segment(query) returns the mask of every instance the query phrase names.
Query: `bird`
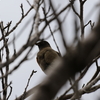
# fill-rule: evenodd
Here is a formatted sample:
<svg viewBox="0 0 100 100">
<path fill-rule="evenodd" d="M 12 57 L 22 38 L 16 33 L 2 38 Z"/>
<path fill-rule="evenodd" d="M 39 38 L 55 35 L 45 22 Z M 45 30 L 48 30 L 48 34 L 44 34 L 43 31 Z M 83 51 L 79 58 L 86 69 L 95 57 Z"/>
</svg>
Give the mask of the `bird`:
<svg viewBox="0 0 100 100">
<path fill-rule="evenodd" d="M 60 53 L 59 53 L 51 48 L 50 44 L 46 41 L 40 41 L 35 44 L 37 45 L 39 49 L 39 53 L 38 51 L 36 59 L 38 64 L 44 73 L 46 74 L 46 71 L 55 59 L 60 57 Z"/>
</svg>

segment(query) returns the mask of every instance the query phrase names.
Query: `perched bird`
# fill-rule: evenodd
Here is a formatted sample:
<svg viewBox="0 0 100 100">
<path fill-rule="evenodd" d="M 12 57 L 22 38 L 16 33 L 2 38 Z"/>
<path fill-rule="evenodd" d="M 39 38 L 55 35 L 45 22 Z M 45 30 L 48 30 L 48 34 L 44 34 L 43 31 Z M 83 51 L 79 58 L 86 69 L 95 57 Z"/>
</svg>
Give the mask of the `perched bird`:
<svg viewBox="0 0 100 100">
<path fill-rule="evenodd" d="M 51 63 L 57 58 L 60 57 L 60 54 L 56 51 L 51 48 L 50 44 L 46 41 L 41 41 L 35 44 L 39 47 L 39 52 L 37 54 L 37 58 L 36 56 L 37 62 L 43 71 L 45 74 L 45 72 L 48 68 Z"/>
</svg>

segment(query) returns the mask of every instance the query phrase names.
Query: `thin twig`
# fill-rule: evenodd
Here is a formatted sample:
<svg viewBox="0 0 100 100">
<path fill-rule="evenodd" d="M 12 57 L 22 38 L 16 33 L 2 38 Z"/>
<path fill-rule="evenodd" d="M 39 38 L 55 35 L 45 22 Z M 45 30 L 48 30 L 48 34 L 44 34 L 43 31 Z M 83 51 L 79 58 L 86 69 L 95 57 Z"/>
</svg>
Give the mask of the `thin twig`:
<svg viewBox="0 0 100 100">
<path fill-rule="evenodd" d="M 22 99 L 24 99 L 26 94 L 27 89 L 29 85 L 31 78 L 33 75 L 33 74 L 37 72 L 38 71 L 35 71 L 33 70 L 29 78 L 26 86 L 24 91 Z"/>
<path fill-rule="evenodd" d="M 60 55 L 61 55 L 60 49 L 59 48 L 56 42 L 55 38 L 51 29 L 50 24 L 48 24 L 48 22 L 46 18 L 46 13 L 44 8 L 43 7 L 43 11 L 45 18 L 46 23 L 49 27 L 51 34 L 53 38 L 53 40 L 57 48 Z"/>
<path fill-rule="evenodd" d="M 62 25 L 60 20 L 57 16 L 56 12 L 54 8 L 54 6 L 51 0 L 49 1 L 50 3 L 50 5 L 52 9 L 56 19 L 59 25 L 59 29 L 61 33 L 62 38 L 65 49 L 68 50 L 68 48 L 66 44 L 66 42 L 64 38 L 63 30 L 62 29 Z"/>
<path fill-rule="evenodd" d="M 22 15 L 22 19 L 24 16 L 24 12 L 23 5 L 22 3 L 20 7 L 21 7 Z"/>
<path fill-rule="evenodd" d="M 31 8 L 26 12 L 27 13 L 23 15 L 25 16 L 21 17 L 21 18 L 11 30 L 6 34 L 5 33 L 5 38 L 7 36 L 15 30 L 22 21 L 29 13 L 34 7 L 32 5 Z M 3 39 L 1 36 L 0 41 Z"/>
<path fill-rule="evenodd" d="M 7 100 L 8 100 L 11 95 L 12 91 L 12 86 L 10 86 L 10 92 L 7 98 Z"/>
</svg>

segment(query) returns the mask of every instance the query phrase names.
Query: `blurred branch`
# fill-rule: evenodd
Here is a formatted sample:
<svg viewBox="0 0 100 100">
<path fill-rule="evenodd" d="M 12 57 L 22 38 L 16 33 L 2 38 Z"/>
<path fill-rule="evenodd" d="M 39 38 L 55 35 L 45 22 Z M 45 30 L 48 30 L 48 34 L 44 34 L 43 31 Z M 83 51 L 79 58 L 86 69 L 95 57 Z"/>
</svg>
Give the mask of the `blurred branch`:
<svg viewBox="0 0 100 100">
<path fill-rule="evenodd" d="M 81 72 L 81 74 L 80 74 L 79 78 L 77 80 L 75 80 L 74 84 L 71 85 L 71 87 L 68 90 L 65 91 L 65 93 L 59 97 L 57 100 L 65 100 L 65 99 L 68 99 L 72 97 L 72 94 L 70 95 L 70 94 L 67 94 L 72 88 L 75 84 L 77 82 L 78 83 L 84 76 L 88 70 L 90 66 L 90 65 L 86 67 L 86 68 L 83 70 L 83 72 Z M 66 94 L 67 94 L 67 95 Z"/>
<path fill-rule="evenodd" d="M 13 69 L 8 72 L 7 71 L 5 75 L 3 74 L 0 78 L 3 78 L 10 74 L 12 74 L 12 72 L 13 72 L 20 67 L 21 64 L 26 61 L 29 60 L 28 57 L 30 53 L 30 51 L 31 51 L 33 47 L 31 47 L 23 58 L 24 59 L 20 60 L 20 61 L 16 66 L 15 65 Z M 16 56 L 16 55 L 15 54 L 15 56 Z"/>
<path fill-rule="evenodd" d="M 46 24 L 49 26 L 49 30 L 50 30 L 52 38 L 53 37 L 53 40 L 58 50 L 59 54 L 61 55 L 61 53 L 60 50 L 56 42 L 53 32 L 52 32 L 52 29 L 51 29 L 50 25 L 47 20 L 46 17 L 49 11 L 49 9 L 47 13 L 46 13 L 44 8 L 42 8 L 43 9 L 43 12 L 45 17 L 45 22 L 46 22 Z M 44 6 L 44 7 L 46 7 Z"/>
<path fill-rule="evenodd" d="M 12 55 L 16 56 L 16 49 L 15 44 L 15 40 L 16 38 L 14 33 L 12 44 L 13 42 L 13 46 L 14 54 Z"/>
<path fill-rule="evenodd" d="M 34 87 L 29 90 L 24 94 L 26 95 L 23 94 L 16 98 L 15 100 L 22 100 L 22 97 L 24 99 L 28 97 L 37 91 L 35 90 L 40 86 L 38 85 Z M 23 97 L 23 95 L 24 95 L 24 96 Z"/>
<path fill-rule="evenodd" d="M 99 32 L 100 23 L 98 23 L 98 24 L 95 28 L 93 33 L 86 39 L 83 40 L 85 41 L 81 41 L 76 47 L 77 48 L 71 49 L 73 48 L 69 49 L 72 50 L 70 53 L 65 55 L 62 60 L 58 60 L 52 67 L 53 68 L 52 71 L 49 69 L 50 70 L 47 77 L 46 76 L 45 81 L 43 81 L 41 85 L 38 89 L 34 95 L 31 100 L 40 100 L 38 99 L 50 100 L 55 96 L 58 91 L 70 77 L 74 76 L 76 73 L 84 69 L 89 63 L 90 62 L 98 55 L 100 54 L 100 30 Z M 87 90 L 92 86 L 99 80 L 100 76 L 99 77 L 95 79 L 80 91 L 81 94 L 84 90 L 83 89 Z M 92 51 L 96 51 L 95 53 L 91 53 Z M 96 46 L 98 46 L 98 51 L 96 47 Z M 97 21 L 100 22 L 100 19 Z M 72 99 L 73 100 L 74 96 Z M 56 72 L 58 73 L 55 73 Z"/>
<path fill-rule="evenodd" d="M 81 98 L 81 95 L 85 93 L 89 93 L 93 92 L 99 88 L 100 86 L 100 85 L 96 87 L 92 88 L 92 86 L 96 84 L 100 79 L 100 75 L 92 81 L 87 85 L 81 89 L 79 90 L 80 96 Z M 74 94 L 71 99 L 71 100 L 75 100 L 77 98 L 76 95 L 77 94 Z M 97 89 L 97 87 L 98 87 L 98 88 Z"/>
<path fill-rule="evenodd" d="M 6 88 L 1 91 L 0 92 L 0 93 L 7 89 L 12 83 L 11 81 L 6 87 L 4 87 Z"/>
<path fill-rule="evenodd" d="M 94 86 L 90 88 L 87 86 L 86 86 L 83 88 L 79 90 L 79 92 L 81 96 L 80 97 L 84 94 L 87 93 L 91 93 L 99 89 L 100 88 L 100 84 L 95 86 Z M 73 93 L 65 95 L 63 98 L 59 98 L 56 100 L 64 100 L 68 99 L 75 100 L 76 99 L 76 95 Z M 93 83 L 92 82 L 92 84 L 93 84 Z"/>
<path fill-rule="evenodd" d="M 29 5 L 32 6 L 30 2 L 27 0 L 26 0 Z"/>
<path fill-rule="evenodd" d="M 88 84 L 97 77 L 100 71 L 100 66 L 98 66 L 98 63 L 96 59 L 96 66 L 97 68 L 95 73 L 91 79 L 87 84 Z"/>
<path fill-rule="evenodd" d="M 84 0 L 79 0 L 80 4 L 80 14 L 78 14 L 78 13 L 75 9 L 74 5 L 72 3 L 72 8 L 74 13 L 77 15 L 80 20 L 80 24 L 81 32 L 81 37 L 83 40 L 84 36 L 84 29 L 86 25 L 84 25 L 84 20 L 83 15 L 84 17 L 84 11 L 83 13 L 84 9 L 83 11 L 84 7 L 84 4 L 87 0 L 82 1 Z M 71 0 L 70 2 L 72 2 Z"/>
<path fill-rule="evenodd" d="M 96 84 L 100 78 L 100 76 L 98 76 L 100 68 L 99 67 L 97 61 L 100 56 L 100 23 L 95 27 L 91 20 L 84 24 L 83 15 L 83 9 L 84 3 L 88 0 L 79 0 L 80 4 L 80 15 L 76 10 L 74 5 L 75 0 L 70 0 L 70 3 L 68 4 L 57 13 L 57 9 L 55 9 L 55 6 L 53 1 L 48 2 L 50 3 L 48 11 L 46 13 L 46 8 L 43 8 L 43 10 L 44 18 L 42 19 L 40 15 L 39 10 L 41 6 L 42 3 L 46 1 L 42 0 L 34 0 L 34 5 L 31 5 L 29 1 L 27 0 L 26 0 L 29 5 L 31 6 L 29 10 L 25 13 L 24 14 L 24 9 L 22 4 L 20 5 L 21 9 L 22 15 L 20 19 L 12 29 L 10 31 L 10 27 L 12 22 L 9 22 L 4 28 L 3 23 L 4 22 L 0 22 L 0 27 L 2 36 L 0 39 L 0 41 L 3 40 L 3 45 L 1 49 L 0 50 L 0 54 L 6 49 L 6 53 L 4 51 L 4 56 L 6 55 L 6 61 L 2 63 L 3 56 L 3 52 L 0 56 L 0 65 L 1 77 L 0 75 L 2 86 L 2 92 L 4 95 L 3 100 L 8 99 L 11 95 L 12 91 L 12 87 L 10 85 L 10 90 L 9 94 L 7 93 L 8 85 L 8 75 L 15 71 L 18 67 L 19 68 L 22 63 L 28 60 L 29 60 L 29 55 L 35 43 L 39 40 L 41 35 L 48 26 L 49 24 L 49 29 L 50 31 L 57 48 L 59 52 L 60 51 L 58 47 L 56 42 L 56 38 L 54 36 L 54 32 L 60 30 L 60 31 L 64 45 L 67 49 L 70 52 L 66 52 L 66 54 L 60 59 L 59 59 L 51 65 L 54 68 L 47 72 L 49 73 L 47 77 L 42 81 L 44 82 L 40 84 L 27 91 L 28 86 L 32 76 L 35 71 L 33 71 L 29 78 L 23 94 L 17 98 L 16 99 L 16 100 L 20 100 L 25 99 L 34 93 L 34 98 L 33 96 L 32 100 L 51 100 L 56 95 L 59 90 L 66 82 L 70 78 L 74 76 L 77 72 L 81 72 L 79 77 L 76 79 L 74 83 L 72 83 L 69 89 L 65 91 L 65 92 L 62 96 L 57 99 L 60 100 L 64 100 L 70 98 L 73 100 L 77 98 L 78 99 L 85 93 L 90 93 L 95 91 L 100 88 L 100 85 L 93 86 Z M 61 20 L 62 20 L 60 16 L 64 12 L 68 10 L 69 13 L 69 11 L 71 7 L 76 15 L 79 17 L 81 26 L 81 34 L 83 39 L 85 27 L 90 24 L 92 30 L 91 34 L 88 38 L 81 41 L 79 41 L 77 37 L 76 40 L 77 38 L 77 42 L 74 46 L 68 47 L 67 48 L 66 40 L 62 25 L 65 20 L 66 16 L 66 14 L 62 22 Z M 8 40 L 6 37 L 10 35 L 19 25 L 22 21 L 29 13 L 34 7 L 35 13 L 33 17 L 33 21 L 29 35 L 25 44 L 17 51 L 16 50 L 15 43 L 16 37 L 14 36 L 13 40 L 9 43 L 12 43 L 14 52 L 13 56 L 9 57 L 9 47 Z M 96 62 L 97 70 L 91 79 L 88 83 L 88 84 L 83 86 L 82 89 L 78 90 L 78 83 L 84 76 L 90 67 L 92 63 Z M 18 59 L 27 48 L 29 50 L 28 51 L 13 69 L 9 70 L 9 65 L 13 63 L 14 61 Z M 50 23 L 54 21 L 57 20 L 57 24 L 58 28 L 56 30 L 52 31 L 52 27 L 50 27 Z M 79 29 L 77 23 L 77 19 L 74 25 L 75 25 L 75 32 L 76 34 Z M 24 30 L 31 20 L 28 20 L 27 25 L 21 29 L 20 34 L 21 34 L 23 30 Z M 68 94 L 68 92 L 72 89 L 74 90 L 72 94 Z M 42 24 L 43 21 L 43 25 L 45 21 L 45 25 L 44 25 L 41 30 L 40 24 Z M 3 68 L 6 68 L 6 73 L 3 72 Z M 53 13 L 49 15 L 51 8 Z M 100 19 L 97 21 L 100 22 Z M 43 6 L 46 7 L 46 5 Z M 6 92 L 6 93 L 3 92 L 7 91 Z"/>
<path fill-rule="evenodd" d="M 5 32 L 3 28 L 4 26 L 3 27 L 3 23 L 2 21 L 0 25 L 2 37 L 3 39 L 3 43 L 5 48 L 6 56 L 6 63 L 9 59 L 9 49 L 7 43 L 8 43 L 8 39 L 6 38 L 5 38 L 4 34 Z M 4 79 L 4 84 L 3 82 L 4 86 L 3 84 L 4 88 L 8 85 L 8 77 L 7 75 Z M 6 100 L 7 94 L 7 87 L 6 90 L 3 91 L 3 99 Z M 6 67 L 6 74 L 9 70 L 9 64 L 7 64 Z M 2 69 L 2 71 L 3 71 L 3 70 Z"/>
<path fill-rule="evenodd" d="M 70 3 L 60 10 L 57 14 L 57 15 L 50 19 L 48 22 L 49 23 L 56 19 L 56 17 L 57 17 L 63 13 L 70 7 L 71 7 L 72 3 L 73 2 Z M 47 16 L 47 18 L 51 16 L 53 16 L 54 13 L 50 14 L 52 15 Z M 45 21 L 45 17 L 44 19 L 40 19 L 40 21 Z M 71 0 L 74 2 L 76 0 Z"/>
<path fill-rule="evenodd" d="M 58 23 L 59 27 L 59 31 L 60 31 L 63 42 L 65 49 L 68 50 L 68 47 L 67 47 L 66 43 L 63 32 L 62 28 L 62 24 L 60 18 L 58 17 L 54 8 L 54 5 L 51 1 L 51 0 L 50 1 L 50 5 L 53 11 L 55 17 Z"/>
<path fill-rule="evenodd" d="M 100 5 L 100 4 L 99 0 L 98 3 L 95 5 L 93 7 L 88 14 L 85 19 L 86 21 L 90 16 L 94 15 L 92 14 L 96 12 L 95 11 L 99 9 Z"/>
</svg>

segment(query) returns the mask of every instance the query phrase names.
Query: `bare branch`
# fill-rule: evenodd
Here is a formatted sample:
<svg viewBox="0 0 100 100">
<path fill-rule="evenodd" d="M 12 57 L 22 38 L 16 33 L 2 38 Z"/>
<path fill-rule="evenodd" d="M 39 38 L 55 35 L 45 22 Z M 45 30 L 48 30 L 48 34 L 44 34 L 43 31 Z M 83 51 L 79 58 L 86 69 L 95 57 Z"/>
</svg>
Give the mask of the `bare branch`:
<svg viewBox="0 0 100 100">
<path fill-rule="evenodd" d="M 93 34 L 91 34 L 91 36 L 86 39 L 87 40 L 82 41 L 81 46 L 79 43 L 73 51 L 68 54 L 67 54 L 63 57 L 63 61 L 59 60 L 56 62 L 55 63 L 55 64 L 51 67 L 55 69 L 50 70 L 49 68 L 48 77 L 45 78 L 45 82 L 44 80 L 43 82 L 34 95 L 31 100 L 37 100 L 41 99 L 48 100 L 54 99 L 53 98 L 56 94 L 57 92 L 64 84 L 69 78 L 75 75 L 75 73 L 79 72 L 80 71 L 84 69 L 82 68 L 85 68 L 88 63 L 92 61 L 93 58 L 97 56 L 100 52 L 99 53 L 100 49 L 98 48 L 99 50 L 92 55 L 90 52 L 94 49 L 96 50 L 95 45 L 100 45 L 100 37 L 99 30 L 100 24 L 99 22 L 95 29 Z M 79 92 L 80 94 L 83 93 L 84 90 L 88 90 L 90 88 L 100 79 L 100 75 L 90 83 Z M 76 98 L 75 95 L 72 97 L 72 100 L 73 100 L 73 98 Z M 85 53 L 85 54 L 83 53 L 84 51 Z M 59 73 L 54 73 L 57 72 Z M 81 49 L 78 49 L 79 48 Z M 52 90 L 53 89 L 55 90 Z"/>
<path fill-rule="evenodd" d="M 12 29 L 8 32 L 7 33 L 6 35 L 5 33 L 5 38 L 7 36 L 15 30 L 22 21 L 29 13 L 34 7 L 32 5 L 31 7 L 26 13 L 22 18 L 21 16 L 21 18 Z M 3 38 L 0 38 L 0 42 L 2 39 Z"/>
<path fill-rule="evenodd" d="M 24 12 L 23 5 L 22 3 L 20 7 L 21 7 L 22 15 L 22 19 L 24 16 Z"/>
<path fill-rule="evenodd" d="M 44 8 L 43 9 L 42 7 L 45 18 L 46 24 L 48 25 L 52 36 L 55 44 L 58 50 L 60 55 L 61 55 L 60 49 L 59 48 L 56 42 L 55 38 L 51 29 L 50 24 L 48 24 L 48 22 L 46 18 L 46 14 L 47 15 Z"/>
<path fill-rule="evenodd" d="M 10 92 L 7 98 L 7 100 L 8 100 L 11 95 L 12 91 L 12 87 L 10 85 Z"/>
<path fill-rule="evenodd" d="M 26 92 L 29 85 L 30 80 L 34 73 L 38 72 L 33 70 L 29 78 L 26 86 L 24 91 L 22 99 L 25 99 Z"/>
</svg>

